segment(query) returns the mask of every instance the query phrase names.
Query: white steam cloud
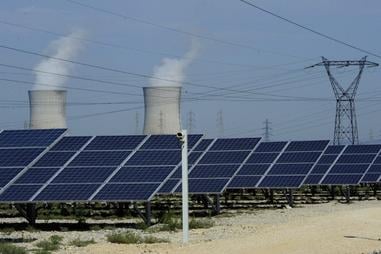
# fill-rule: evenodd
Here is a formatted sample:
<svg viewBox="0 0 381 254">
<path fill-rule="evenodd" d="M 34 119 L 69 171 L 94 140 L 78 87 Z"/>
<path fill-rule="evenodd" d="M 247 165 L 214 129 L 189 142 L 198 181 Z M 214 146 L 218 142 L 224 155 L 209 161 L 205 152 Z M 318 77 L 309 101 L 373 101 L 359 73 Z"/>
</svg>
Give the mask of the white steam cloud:
<svg viewBox="0 0 381 254">
<path fill-rule="evenodd" d="M 65 37 L 60 38 L 51 42 L 47 50 L 49 55 L 53 57 L 58 58 L 73 60 L 81 49 L 82 45 L 77 38 L 82 38 L 84 35 L 83 31 L 78 30 L 72 33 Z M 62 89 L 61 87 L 66 83 L 67 78 L 63 76 L 53 75 L 48 74 L 39 72 L 36 72 L 35 84 L 33 88 L 35 90 L 45 90 Z M 69 75 L 73 65 L 67 62 L 56 60 L 51 58 L 47 58 L 40 62 L 34 69 L 38 71 L 43 71 L 57 73 L 64 75 Z M 41 85 L 46 84 L 50 86 Z"/>
<path fill-rule="evenodd" d="M 166 58 L 162 59 L 160 65 L 154 67 L 153 75 L 155 78 L 150 78 L 150 84 L 152 87 L 169 86 L 181 86 L 183 81 L 185 80 L 185 69 L 190 65 L 197 55 L 200 47 L 198 41 L 192 41 L 191 49 L 185 54 L 183 58 L 180 59 L 176 58 Z M 167 80 L 172 80 L 177 82 L 167 81 Z M 158 80 L 163 79 L 165 80 Z"/>
</svg>

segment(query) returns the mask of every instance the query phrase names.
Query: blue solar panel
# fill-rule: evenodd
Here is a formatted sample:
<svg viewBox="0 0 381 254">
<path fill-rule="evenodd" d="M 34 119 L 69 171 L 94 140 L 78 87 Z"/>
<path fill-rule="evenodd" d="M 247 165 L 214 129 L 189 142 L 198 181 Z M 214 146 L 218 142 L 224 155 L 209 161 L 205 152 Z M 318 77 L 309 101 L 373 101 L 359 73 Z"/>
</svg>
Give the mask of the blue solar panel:
<svg viewBox="0 0 381 254">
<path fill-rule="evenodd" d="M 287 146 L 286 151 L 305 151 L 303 152 L 310 151 L 322 151 L 325 149 L 329 142 L 328 140 L 318 140 L 316 141 L 297 141 L 289 142 L 291 143 Z"/>
<path fill-rule="evenodd" d="M 155 191 L 159 186 L 159 184 L 155 183 L 146 184 L 141 183 L 137 184 L 106 184 L 100 191 L 93 199 L 95 201 L 99 200 L 100 201 L 104 200 L 113 201 L 128 201 L 126 200 L 137 201 L 148 200 Z"/>
<path fill-rule="evenodd" d="M 159 183 L 163 182 L 174 169 L 174 166 L 167 166 L 165 167 L 125 167 L 121 168 L 115 176 L 108 182 L 113 183 L 136 183 L 141 182 L 145 183 L 150 182 L 159 182 Z"/>
<path fill-rule="evenodd" d="M 351 155 L 345 154 L 347 155 L 341 155 L 338 160 L 337 163 L 342 164 L 348 163 L 352 164 L 371 163 L 375 157 L 375 155 L 371 154 L 349 154 Z"/>
<path fill-rule="evenodd" d="M 33 200 L 35 201 L 85 201 L 90 198 L 92 194 L 96 191 L 100 184 L 85 184 L 50 184 L 44 188 L 40 194 Z"/>
<path fill-rule="evenodd" d="M 76 151 L 78 150 L 86 144 L 91 138 L 91 136 L 67 136 L 69 137 L 64 137 L 55 145 L 49 150 L 52 151 Z"/>
<path fill-rule="evenodd" d="M 379 156 L 375 159 L 374 164 L 381 164 L 381 156 Z"/>
<path fill-rule="evenodd" d="M 6 130 L 0 133 L 0 147 L 46 147 L 50 145 L 55 141 L 62 135 L 63 135 L 66 129 L 43 129 L 39 130 Z"/>
<path fill-rule="evenodd" d="M 335 164 L 331 169 L 329 173 L 330 174 L 361 174 L 365 173 L 365 172 L 369 166 L 369 164 Z"/>
<path fill-rule="evenodd" d="M 227 164 L 231 163 L 233 164 L 242 163 L 246 158 L 249 155 L 250 151 L 226 151 L 224 152 L 207 152 L 200 161 L 199 164 Z"/>
<path fill-rule="evenodd" d="M 380 173 L 381 175 L 381 165 L 371 165 L 371 166 L 368 171 L 368 173 Z"/>
<path fill-rule="evenodd" d="M 305 163 L 312 162 L 310 163 L 316 162 L 319 157 L 321 154 L 321 152 L 286 152 L 281 155 L 277 161 L 277 163 Z"/>
<path fill-rule="evenodd" d="M 378 180 L 381 174 L 375 173 L 367 173 L 367 175 L 366 173 L 362 179 L 361 178 L 361 183 L 374 183 L 378 182 Z"/>
<path fill-rule="evenodd" d="M 41 185 L 10 185 L 0 196 L 0 201 L 7 201 L 11 202 L 24 201 L 28 201 L 33 195 L 35 193 L 43 186 Z"/>
<path fill-rule="evenodd" d="M 98 136 L 93 139 L 86 147 L 85 150 L 133 150 L 143 141 L 146 136 L 144 135 L 132 135 L 130 136 Z"/>
<path fill-rule="evenodd" d="M 176 186 L 179 182 L 181 180 L 177 179 L 168 179 L 163 185 L 158 192 L 160 194 L 167 194 L 172 192 L 172 191 Z"/>
<path fill-rule="evenodd" d="M 199 144 L 195 147 L 194 151 L 206 151 L 206 150 L 211 143 L 212 143 L 213 139 L 205 139 L 201 140 Z"/>
<path fill-rule="evenodd" d="M 247 161 L 247 163 L 273 163 L 277 157 L 278 157 L 279 153 L 255 153 L 251 154 Z"/>
<path fill-rule="evenodd" d="M 39 168 L 33 167 L 29 169 L 20 177 L 19 177 L 15 183 L 20 184 L 42 184 L 48 181 L 59 169 L 60 168 Z"/>
<path fill-rule="evenodd" d="M 23 168 L 0 168 L 0 176 L 1 174 L 0 181 L 0 188 L 4 186 L 16 176 Z"/>
<path fill-rule="evenodd" d="M 19 149 L 0 149 L 0 167 L 15 167 L 26 166 L 29 164 L 44 151 L 44 149 L 36 148 L 21 148 Z"/>
<path fill-rule="evenodd" d="M 59 167 L 63 166 L 66 162 L 68 162 L 71 157 L 76 153 L 74 152 L 49 152 L 45 154 L 34 164 L 34 166 L 39 167 Z"/>
<path fill-rule="evenodd" d="M 69 165 L 70 166 L 116 166 L 121 164 L 127 157 L 130 153 L 130 151 L 83 151 L 77 156 L 75 158 Z"/>
<path fill-rule="evenodd" d="M 332 164 L 336 159 L 339 155 L 337 154 L 331 154 L 329 155 L 321 155 L 323 156 L 319 159 L 318 164 Z"/>
<path fill-rule="evenodd" d="M 354 185 L 358 184 L 362 176 L 362 174 L 355 175 L 351 175 L 347 174 L 347 175 L 340 174 L 336 175 L 337 174 L 330 174 L 332 175 L 327 175 L 323 180 L 321 184 L 324 185 Z"/>
<path fill-rule="evenodd" d="M 255 152 L 281 152 L 285 146 L 286 146 L 287 142 L 263 142 L 258 145 L 258 146 L 255 150 Z"/>
<path fill-rule="evenodd" d="M 264 175 L 267 170 L 271 165 L 272 164 L 246 164 L 242 166 L 242 168 L 238 171 L 237 175 Z"/>
<path fill-rule="evenodd" d="M 240 166 L 241 165 L 237 164 L 235 165 L 196 165 L 192 170 L 189 175 L 189 178 L 215 178 L 232 177 Z"/>
<path fill-rule="evenodd" d="M 325 154 L 340 154 L 342 150 L 343 150 L 345 146 L 343 145 L 331 145 L 329 146 L 328 146 L 324 153 Z"/>
<path fill-rule="evenodd" d="M 198 193 L 203 194 L 205 194 L 210 193 L 210 194 L 223 192 L 224 189 L 230 179 L 228 178 L 216 178 L 214 179 L 189 179 L 188 186 L 189 184 L 189 193 L 198 194 Z M 176 190 L 176 192 L 181 192 L 182 190 L 182 185 L 180 184 Z"/>
<path fill-rule="evenodd" d="M 158 150 L 165 149 L 163 150 L 176 149 L 181 149 L 181 145 L 176 135 L 151 135 L 146 142 L 142 145 L 141 149 L 147 149 Z M 192 135 L 188 135 L 188 148 L 191 149 L 199 140 L 202 136 L 203 135 L 193 134 Z"/>
<path fill-rule="evenodd" d="M 262 176 L 235 176 L 229 184 L 227 188 L 230 189 L 237 188 L 241 189 L 248 188 L 255 188 L 258 182 L 260 181 L 261 177 Z"/>
<path fill-rule="evenodd" d="M 262 188 L 298 188 L 302 184 L 305 177 L 306 176 L 297 176 L 293 175 L 287 176 L 274 176 L 268 175 L 259 183 L 259 187 Z"/>
<path fill-rule="evenodd" d="M 179 150 L 153 150 L 141 151 L 139 150 L 130 158 L 126 164 L 127 165 L 153 165 L 151 166 L 158 165 L 177 165 L 181 160 L 181 151 Z"/>
<path fill-rule="evenodd" d="M 344 154 L 350 154 L 367 153 L 377 153 L 380 151 L 381 147 L 381 145 L 350 145 L 345 149 Z"/>
<path fill-rule="evenodd" d="M 313 164 L 275 164 L 270 170 L 268 173 L 268 175 L 307 175 L 311 168 L 312 168 Z"/>
<path fill-rule="evenodd" d="M 259 142 L 260 138 L 234 138 L 226 139 L 228 138 L 224 138 L 220 139 L 217 139 L 214 143 L 210 149 L 211 151 L 222 150 L 241 150 L 239 151 L 246 150 L 252 150 L 256 145 Z"/>
<path fill-rule="evenodd" d="M 321 165 L 317 164 L 318 165 L 315 165 L 311 171 L 311 174 L 323 174 L 327 173 L 327 172 L 331 166 L 332 165 L 324 165 L 326 164 Z"/>
<path fill-rule="evenodd" d="M 100 183 L 104 182 L 107 178 L 117 167 L 66 167 L 55 177 L 52 183 Z"/>
<path fill-rule="evenodd" d="M 324 176 L 323 174 L 310 174 L 310 176 L 309 174 L 303 183 L 305 185 L 317 185 L 319 184 L 321 180 Z"/>
<path fill-rule="evenodd" d="M 194 164 L 200 157 L 203 153 L 201 152 L 191 152 L 188 157 L 188 164 Z"/>
</svg>

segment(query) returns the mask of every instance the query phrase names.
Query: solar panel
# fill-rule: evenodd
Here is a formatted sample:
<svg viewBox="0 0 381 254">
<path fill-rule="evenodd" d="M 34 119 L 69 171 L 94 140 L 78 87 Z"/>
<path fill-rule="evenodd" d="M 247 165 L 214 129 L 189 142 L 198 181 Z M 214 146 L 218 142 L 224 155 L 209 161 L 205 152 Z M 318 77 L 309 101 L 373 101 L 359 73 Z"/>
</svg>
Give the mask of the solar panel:
<svg viewBox="0 0 381 254">
<path fill-rule="evenodd" d="M 53 179 L 52 183 L 103 183 L 107 178 L 117 167 L 66 167 Z"/>
<path fill-rule="evenodd" d="M 240 165 L 238 164 L 234 164 L 232 165 L 198 165 L 193 168 L 189 175 L 189 178 L 230 178 L 236 172 Z"/>
<path fill-rule="evenodd" d="M 248 155 L 249 155 L 250 151 L 228 151 L 216 152 L 212 151 L 214 152 L 207 152 L 202 158 L 199 163 L 202 164 L 230 164 L 228 163 L 234 164 L 238 164 L 243 162 Z"/>
<path fill-rule="evenodd" d="M 51 151 L 77 151 L 87 143 L 92 137 L 90 136 L 67 136 L 65 137 L 64 137 L 55 145 L 49 150 Z"/>
<path fill-rule="evenodd" d="M 86 184 L 80 183 L 82 184 L 51 184 L 46 187 L 42 191 L 33 201 L 84 201 L 88 199 L 96 190 L 101 184 Z"/>
<path fill-rule="evenodd" d="M 129 151 L 83 151 L 68 165 L 71 166 L 115 166 L 120 165 L 131 152 Z"/>
<path fill-rule="evenodd" d="M 144 135 L 135 135 L 131 136 L 97 136 L 86 146 L 85 150 L 133 150 L 143 141 L 146 136 Z"/>
<path fill-rule="evenodd" d="M 43 155 L 34 165 L 34 166 L 39 167 L 60 167 L 64 165 L 75 153 L 75 152 L 71 151 L 73 152 L 48 152 Z"/>
<path fill-rule="evenodd" d="M 366 174 L 365 174 L 361 180 L 361 183 L 374 183 L 378 182 L 378 180 L 381 174 L 377 173 L 368 173 Z"/>
<path fill-rule="evenodd" d="M 279 153 L 254 153 L 252 154 L 251 154 L 247 162 L 248 163 L 260 163 L 258 164 L 265 163 L 273 163 L 277 157 L 278 157 Z"/>
<path fill-rule="evenodd" d="M 261 142 L 255 150 L 256 153 L 261 152 L 281 152 L 283 149 L 287 144 L 287 142 Z"/>
<path fill-rule="evenodd" d="M 228 187 L 230 189 L 238 189 L 251 188 L 255 188 L 261 178 L 261 176 L 257 175 L 248 176 L 244 176 L 236 175 L 229 184 Z"/>
<path fill-rule="evenodd" d="M 25 167 L 38 157 L 45 149 L 43 148 L 18 148 L 16 149 L 0 149 L 0 167 Z"/>
<path fill-rule="evenodd" d="M 159 194 L 163 194 L 172 193 L 174 189 L 177 185 L 179 183 L 179 179 L 168 179 L 162 186 L 158 192 Z"/>
<path fill-rule="evenodd" d="M 0 133 L 0 147 L 5 147 L 9 148 L 14 147 L 46 147 L 50 145 L 66 132 L 66 129 L 39 129 L 34 130 L 28 129 L 30 130 L 5 130 Z"/>
<path fill-rule="evenodd" d="M 48 181 L 59 169 L 60 168 L 45 168 L 33 167 L 28 170 L 16 180 L 15 184 L 42 184 Z"/>
<path fill-rule="evenodd" d="M 361 180 L 366 174 L 371 165 L 376 159 L 377 155 L 380 151 L 381 145 L 348 145 L 345 149 L 335 163 L 330 169 L 321 181 L 320 184 L 327 185 L 354 185 L 359 184 Z M 367 179 L 371 178 L 367 175 Z"/>
<path fill-rule="evenodd" d="M 243 176 L 241 175 L 248 176 L 261 176 L 265 174 L 265 173 L 271 165 L 272 164 L 244 164 L 241 168 L 237 173 L 237 176 Z"/>
<path fill-rule="evenodd" d="M 276 164 L 271 168 L 267 174 L 268 175 L 307 175 L 311 169 L 313 165 L 314 164 L 310 163 L 308 164 Z"/>
<path fill-rule="evenodd" d="M 259 142 L 260 138 L 223 138 L 221 139 L 217 139 L 214 143 L 210 149 L 210 151 L 213 151 L 230 150 L 230 151 L 237 150 L 241 151 L 246 150 L 253 150 L 256 145 Z"/>
<path fill-rule="evenodd" d="M 208 146 L 213 142 L 213 139 L 205 139 L 201 140 L 199 144 L 195 147 L 194 151 L 203 151 L 207 150 Z"/>
<path fill-rule="evenodd" d="M 324 175 L 328 171 L 331 166 L 330 164 L 318 164 L 314 166 L 310 174 L 322 174 Z"/>
<path fill-rule="evenodd" d="M 0 168 L 0 176 L 1 174 L 0 181 L 0 189 L 3 187 L 17 175 L 24 168 Z"/>
<path fill-rule="evenodd" d="M 121 168 L 118 172 L 109 182 L 112 183 L 140 183 L 155 182 L 162 183 L 174 169 L 174 166 L 166 166 L 164 167 L 125 167 Z"/>
<path fill-rule="evenodd" d="M 310 176 L 309 174 L 303 183 L 305 185 L 318 185 L 323 177 L 324 177 L 324 174 L 310 174 Z"/>
<path fill-rule="evenodd" d="M 33 194 L 42 187 L 42 185 L 36 184 L 28 184 L 18 185 L 12 184 L 14 185 L 11 185 L 6 189 L 4 191 L 0 196 L 0 201 L 9 202 L 18 202 L 25 201 L 23 202 L 29 201 Z"/>
<path fill-rule="evenodd" d="M 277 175 L 273 176 L 274 175 L 269 175 L 265 177 L 264 177 L 257 187 L 262 188 L 296 188 L 300 187 L 301 184 L 305 178 L 305 175 L 293 175 L 281 176 Z"/>
<path fill-rule="evenodd" d="M 299 151 L 303 152 L 312 151 L 322 151 L 325 149 L 329 142 L 328 140 L 317 140 L 315 141 L 293 141 L 287 146 L 286 151 Z"/>
<path fill-rule="evenodd" d="M 325 151 L 324 154 L 340 154 L 345 147 L 344 145 L 329 145 Z"/>
<path fill-rule="evenodd" d="M 144 150 L 164 150 L 177 149 L 181 149 L 181 146 L 179 141 L 176 135 L 151 135 L 146 142 L 142 145 L 141 149 Z M 202 135 L 198 134 L 190 134 L 192 135 L 188 135 L 188 148 L 190 149 L 201 139 Z"/>
<path fill-rule="evenodd" d="M 320 157 L 321 153 L 322 152 L 286 152 L 282 154 L 277 161 L 277 163 L 309 163 L 314 162 Z"/>
<path fill-rule="evenodd" d="M 181 151 L 179 150 L 139 150 L 130 158 L 126 164 L 126 165 L 130 166 L 139 165 L 137 166 L 148 165 L 152 165 L 150 166 L 159 165 L 164 165 L 162 166 L 171 165 L 177 165 L 181 160 Z"/>
<path fill-rule="evenodd" d="M 378 156 L 368 169 L 364 175 L 360 182 L 363 183 L 377 183 L 378 181 L 378 179 L 381 175 L 381 163 L 380 156 Z"/>
</svg>

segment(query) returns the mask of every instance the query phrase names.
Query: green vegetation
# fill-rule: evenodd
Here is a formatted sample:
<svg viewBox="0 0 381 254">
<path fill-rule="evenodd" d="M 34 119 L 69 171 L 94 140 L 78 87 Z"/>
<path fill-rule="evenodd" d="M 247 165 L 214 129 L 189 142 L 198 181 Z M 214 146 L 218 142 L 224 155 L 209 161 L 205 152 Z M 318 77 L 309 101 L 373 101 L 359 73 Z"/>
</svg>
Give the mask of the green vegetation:
<svg viewBox="0 0 381 254">
<path fill-rule="evenodd" d="M 136 234 L 138 233 L 130 232 L 126 232 L 122 233 L 113 233 L 107 236 L 107 240 L 112 243 L 127 244 L 141 244 L 145 243 L 146 244 L 161 243 L 168 242 L 168 240 L 158 238 L 151 236 L 143 236 Z"/>
<path fill-rule="evenodd" d="M 16 246 L 12 244 L 4 243 L 0 243 L 0 253 L 3 254 L 26 254 L 27 252 L 27 250 L 25 248 Z"/>
<path fill-rule="evenodd" d="M 182 229 L 182 221 L 178 216 L 174 216 L 172 213 L 168 213 L 163 215 L 159 221 L 160 224 L 156 226 L 146 229 L 150 232 L 169 231 L 176 231 L 180 229 Z M 214 221 L 210 219 L 200 219 L 192 218 L 189 222 L 189 228 L 192 229 L 206 228 L 210 228 L 214 226 Z"/>
<path fill-rule="evenodd" d="M 68 243 L 70 244 L 68 245 L 70 245 L 78 247 L 84 247 L 90 244 L 94 244 L 97 243 L 93 240 L 95 239 L 87 240 L 82 240 L 79 238 L 77 238 Z"/>
<path fill-rule="evenodd" d="M 36 251 L 35 253 L 43 254 L 47 253 L 46 254 L 50 253 L 50 251 L 55 251 L 59 249 L 60 248 L 63 237 L 56 235 L 52 235 L 48 240 L 44 240 L 37 243 L 36 246 L 41 249 Z"/>
</svg>

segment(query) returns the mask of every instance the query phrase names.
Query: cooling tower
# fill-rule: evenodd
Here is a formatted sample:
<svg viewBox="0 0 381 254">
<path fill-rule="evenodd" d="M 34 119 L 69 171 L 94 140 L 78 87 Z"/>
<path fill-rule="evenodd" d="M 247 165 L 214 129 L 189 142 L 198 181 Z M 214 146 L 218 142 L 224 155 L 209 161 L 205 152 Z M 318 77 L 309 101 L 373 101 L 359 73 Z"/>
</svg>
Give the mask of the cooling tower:
<svg viewBox="0 0 381 254">
<path fill-rule="evenodd" d="M 66 90 L 29 90 L 30 116 L 30 124 L 29 128 L 34 129 L 63 128 L 67 128 L 66 119 Z"/>
<path fill-rule="evenodd" d="M 145 108 L 144 127 L 143 134 L 174 134 L 181 130 L 180 119 L 180 107 L 181 87 L 171 87 L 167 86 L 159 87 L 156 86 L 152 87 L 143 87 Z"/>
</svg>

